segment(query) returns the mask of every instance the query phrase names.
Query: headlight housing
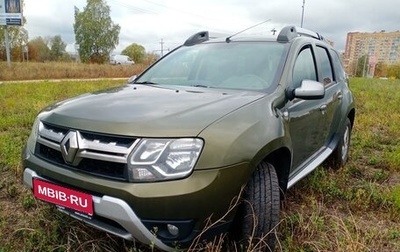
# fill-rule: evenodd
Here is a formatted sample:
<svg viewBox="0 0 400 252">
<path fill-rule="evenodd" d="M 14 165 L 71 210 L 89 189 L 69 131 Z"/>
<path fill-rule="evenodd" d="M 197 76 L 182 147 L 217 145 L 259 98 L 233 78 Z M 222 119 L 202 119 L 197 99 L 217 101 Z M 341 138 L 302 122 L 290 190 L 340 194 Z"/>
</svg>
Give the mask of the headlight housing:
<svg viewBox="0 0 400 252">
<path fill-rule="evenodd" d="M 142 139 L 130 155 L 128 159 L 128 170 L 129 180 L 132 182 L 145 182 L 170 180 L 187 177 L 191 173 L 197 161 L 203 146 L 203 140 L 198 138 L 180 138 L 178 139 Z"/>
<path fill-rule="evenodd" d="M 36 117 L 35 121 L 34 121 L 30 135 L 28 139 L 27 144 L 26 146 L 28 150 L 32 153 L 34 153 L 35 148 L 36 144 L 36 142 L 38 134 L 40 121 L 39 117 Z"/>
</svg>

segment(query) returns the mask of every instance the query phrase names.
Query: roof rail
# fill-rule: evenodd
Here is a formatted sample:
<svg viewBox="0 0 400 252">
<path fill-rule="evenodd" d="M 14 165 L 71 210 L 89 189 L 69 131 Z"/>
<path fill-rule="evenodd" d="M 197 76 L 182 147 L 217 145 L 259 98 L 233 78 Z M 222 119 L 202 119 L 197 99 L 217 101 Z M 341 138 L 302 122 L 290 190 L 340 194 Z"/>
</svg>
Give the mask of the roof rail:
<svg viewBox="0 0 400 252">
<path fill-rule="evenodd" d="M 189 37 L 184 43 L 185 46 L 190 46 L 204 42 L 208 40 L 209 40 L 209 32 L 207 31 L 201 31 L 203 32 L 199 32 Z"/>
<path fill-rule="evenodd" d="M 300 27 L 290 26 L 285 26 L 280 32 L 278 36 L 277 40 L 281 42 L 287 42 L 298 36 L 305 36 L 309 37 L 326 42 L 327 44 L 327 40 L 324 37 L 317 33 Z"/>
</svg>

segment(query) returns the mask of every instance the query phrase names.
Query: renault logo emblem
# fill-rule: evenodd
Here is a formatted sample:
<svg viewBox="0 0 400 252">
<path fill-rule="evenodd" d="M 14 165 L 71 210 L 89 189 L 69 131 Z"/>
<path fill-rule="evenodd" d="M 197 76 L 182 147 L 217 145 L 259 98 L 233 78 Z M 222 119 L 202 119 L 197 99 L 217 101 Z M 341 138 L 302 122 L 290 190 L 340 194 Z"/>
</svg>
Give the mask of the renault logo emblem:
<svg viewBox="0 0 400 252">
<path fill-rule="evenodd" d="M 72 164 L 79 149 L 78 138 L 78 133 L 75 131 L 69 131 L 68 133 L 63 139 L 60 145 L 62 155 L 66 163 L 71 164 Z"/>
</svg>

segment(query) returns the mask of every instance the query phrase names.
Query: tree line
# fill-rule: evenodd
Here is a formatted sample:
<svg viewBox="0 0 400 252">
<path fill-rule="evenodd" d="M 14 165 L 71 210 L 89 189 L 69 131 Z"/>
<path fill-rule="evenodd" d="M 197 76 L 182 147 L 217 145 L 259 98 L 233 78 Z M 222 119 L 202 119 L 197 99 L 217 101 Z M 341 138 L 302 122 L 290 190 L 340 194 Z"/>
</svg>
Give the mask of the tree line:
<svg viewBox="0 0 400 252">
<path fill-rule="evenodd" d="M 400 64 L 386 64 L 382 62 L 377 62 L 374 68 L 371 69 L 371 67 L 369 64 L 369 56 L 367 55 L 363 55 L 356 61 L 354 66 L 351 70 L 353 76 L 358 77 L 365 77 L 372 76 L 378 78 L 384 77 L 387 78 L 391 78 L 400 79 Z"/>
<path fill-rule="evenodd" d="M 81 11 L 75 6 L 74 15 L 75 21 L 73 25 L 75 36 L 76 49 L 79 55 L 74 55 L 68 54 L 66 50 L 67 44 L 62 39 L 61 35 L 57 35 L 53 37 L 37 37 L 31 40 L 28 39 L 28 31 L 22 26 L 8 26 L 7 31 L 9 35 L 10 51 L 12 61 L 33 61 L 37 62 L 54 61 L 69 61 L 78 60 L 85 63 L 107 63 L 111 53 L 119 43 L 120 26 L 112 21 L 110 14 L 110 9 L 105 0 L 87 0 L 87 4 Z M 153 61 L 158 56 L 146 53 L 145 48 L 137 43 L 132 43 L 123 50 L 121 54 L 126 55 L 133 59 L 136 63 L 141 63 L 145 61 Z M 0 26 L 0 60 L 6 60 L 6 51 L 4 38 L 5 26 Z M 24 16 L 23 23 L 27 22 Z"/>
</svg>

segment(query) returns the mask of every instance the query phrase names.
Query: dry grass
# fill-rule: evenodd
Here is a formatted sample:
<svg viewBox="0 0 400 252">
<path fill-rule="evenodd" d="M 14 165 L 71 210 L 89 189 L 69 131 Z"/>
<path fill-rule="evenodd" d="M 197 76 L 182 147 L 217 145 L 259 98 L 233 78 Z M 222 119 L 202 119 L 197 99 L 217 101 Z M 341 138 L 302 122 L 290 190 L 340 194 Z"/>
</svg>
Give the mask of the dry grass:
<svg viewBox="0 0 400 252">
<path fill-rule="evenodd" d="M 71 78 L 75 79 L 94 78 L 116 78 L 120 77 L 124 78 L 128 78 L 133 75 L 140 73 L 145 69 L 146 65 L 141 64 L 129 65 L 108 65 L 73 63 L 54 62 L 40 63 L 12 63 L 10 67 L 4 62 L 0 62 L 0 81 L 31 80 L 66 79 Z"/>
</svg>

